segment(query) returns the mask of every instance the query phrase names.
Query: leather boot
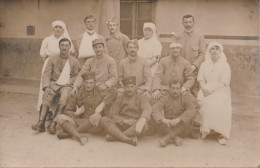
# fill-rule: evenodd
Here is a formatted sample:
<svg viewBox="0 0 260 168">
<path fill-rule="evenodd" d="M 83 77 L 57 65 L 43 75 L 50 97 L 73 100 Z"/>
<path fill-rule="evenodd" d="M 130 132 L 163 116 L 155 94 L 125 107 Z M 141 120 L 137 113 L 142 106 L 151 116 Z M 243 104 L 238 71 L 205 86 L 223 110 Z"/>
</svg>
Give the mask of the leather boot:
<svg viewBox="0 0 260 168">
<path fill-rule="evenodd" d="M 48 127 L 48 131 L 52 134 L 55 134 L 56 132 L 56 128 L 57 122 L 55 121 L 54 120 L 57 115 L 63 113 L 63 111 L 65 107 L 64 105 L 59 104 L 57 107 L 56 112 L 55 110 L 54 118 L 51 122 Z"/>
<path fill-rule="evenodd" d="M 168 134 L 162 138 L 159 142 L 160 143 L 160 147 L 165 147 L 171 142 L 172 138 L 173 137 L 169 134 Z"/>
<path fill-rule="evenodd" d="M 45 132 L 45 122 L 49 111 L 49 107 L 46 105 L 42 105 L 40 112 L 39 119 L 38 123 L 35 124 L 31 126 L 32 129 L 36 131 L 43 132 Z"/>
</svg>

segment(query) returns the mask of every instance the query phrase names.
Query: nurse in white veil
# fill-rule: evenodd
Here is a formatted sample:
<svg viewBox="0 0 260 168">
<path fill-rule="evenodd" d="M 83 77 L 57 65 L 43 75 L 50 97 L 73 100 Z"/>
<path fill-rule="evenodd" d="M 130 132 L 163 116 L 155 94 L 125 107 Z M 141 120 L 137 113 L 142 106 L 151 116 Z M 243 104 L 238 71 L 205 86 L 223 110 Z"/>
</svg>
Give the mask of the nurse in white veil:
<svg viewBox="0 0 260 168">
<path fill-rule="evenodd" d="M 231 72 L 227 59 L 223 51 L 223 47 L 221 43 L 215 42 L 211 42 L 208 46 L 205 56 L 205 61 L 201 65 L 198 75 L 197 79 L 200 85 L 200 89 L 197 98 L 200 106 L 199 115 L 201 125 L 200 129 L 202 136 L 202 138 L 206 138 L 210 131 L 214 131 L 219 134 L 218 141 L 222 145 L 226 144 L 226 141 L 230 138 L 231 126 L 232 115 L 231 96 L 230 86 Z"/>
<path fill-rule="evenodd" d="M 146 58 L 150 67 L 152 75 L 155 73 L 158 66 L 159 58 L 160 60 L 162 50 L 162 46 L 160 42 L 157 38 L 156 28 L 155 24 L 150 22 L 145 22 L 143 28 L 144 38 L 138 40 L 139 49 L 138 52 L 138 56 Z"/>
</svg>

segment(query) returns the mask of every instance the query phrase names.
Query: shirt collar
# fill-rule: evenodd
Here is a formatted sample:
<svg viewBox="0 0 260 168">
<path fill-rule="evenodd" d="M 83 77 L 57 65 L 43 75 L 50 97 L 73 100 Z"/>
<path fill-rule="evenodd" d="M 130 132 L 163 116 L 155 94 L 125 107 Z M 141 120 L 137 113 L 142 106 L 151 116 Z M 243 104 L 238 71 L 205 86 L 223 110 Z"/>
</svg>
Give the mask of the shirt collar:
<svg viewBox="0 0 260 168">
<path fill-rule="evenodd" d="M 137 56 L 134 58 L 133 58 L 129 56 L 128 57 L 130 63 L 135 63 L 137 61 L 137 57 L 139 56 Z"/>
</svg>

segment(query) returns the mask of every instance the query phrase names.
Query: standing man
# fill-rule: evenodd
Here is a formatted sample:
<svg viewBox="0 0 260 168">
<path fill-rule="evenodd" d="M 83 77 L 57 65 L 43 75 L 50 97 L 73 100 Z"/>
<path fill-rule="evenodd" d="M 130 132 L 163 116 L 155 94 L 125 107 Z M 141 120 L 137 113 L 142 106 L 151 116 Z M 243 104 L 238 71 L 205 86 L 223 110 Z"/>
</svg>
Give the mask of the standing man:
<svg viewBox="0 0 260 168">
<path fill-rule="evenodd" d="M 95 56 L 95 53 L 92 46 L 92 41 L 95 39 L 99 38 L 103 38 L 104 39 L 102 35 L 100 35 L 94 31 L 96 21 L 94 17 L 91 15 L 89 15 L 84 18 L 84 22 L 86 27 L 86 31 L 82 34 L 79 37 L 77 41 L 77 45 L 78 51 L 77 50 L 78 56 L 78 58 L 81 66 L 85 63 L 87 59 L 92 57 Z"/>
<path fill-rule="evenodd" d="M 77 59 L 72 56 L 70 56 L 70 52 L 71 44 L 70 40 L 66 38 L 62 38 L 59 42 L 60 54 L 59 56 L 50 57 L 46 67 L 43 73 L 42 82 L 42 86 L 44 93 L 40 113 L 39 120 L 37 124 L 32 125 L 32 129 L 41 132 L 45 132 L 45 124 L 46 118 L 48 114 L 49 108 L 52 103 L 54 96 L 61 94 L 60 95 L 60 99 L 57 108 L 55 112 L 54 117 L 58 114 L 62 113 L 67 103 L 69 97 L 69 93 L 71 90 L 76 77 L 78 75 L 80 67 Z M 55 118 L 48 127 L 50 132 L 51 133 L 55 134 L 56 130 L 56 126 L 57 122 L 56 123 Z"/>
<path fill-rule="evenodd" d="M 182 19 L 182 23 L 184 27 L 184 31 L 176 36 L 173 32 L 173 42 L 179 42 L 181 43 L 183 47 L 182 52 L 182 56 L 186 59 L 191 63 L 191 67 L 195 76 L 195 78 L 197 78 L 198 72 L 199 69 L 201 64 L 204 60 L 204 56 L 206 51 L 206 45 L 204 40 L 204 36 L 196 33 L 194 30 L 195 20 L 193 16 L 191 15 L 184 15 Z M 198 91 L 199 87 L 197 81 L 194 86 L 191 90 L 194 96 L 197 96 Z"/>
<path fill-rule="evenodd" d="M 118 21 L 116 17 L 114 15 L 111 20 L 107 21 L 107 26 L 109 31 L 109 35 L 105 38 L 108 51 L 108 54 L 113 58 L 114 58 L 117 64 L 118 65 L 127 55 L 126 48 L 127 50 L 127 44 L 130 39 L 124 34 L 119 31 L 118 28 Z"/>
<path fill-rule="evenodd" d="M 153 111 L 152 116 L 155 121 L 157 125 L 157 129 L 165 136 L 159 141 L 161 147 L 167 146 L 170 142 L 174 142 L 177 146 L 181 145 L 182 139 L 178 136 L 184 137 L 189 135 L 191 131 L 192 122 L 196 114 L 197 102 L 196 98 L 189 92 L 184 93 L 186 94 L 181 94 L 181 85 L 179 81 L 175 80 L 171 80 L 169 86 L 170 84 L 170 89 L 169 94 L 163 97 L 153 105 Z"/>
<path fill-rule="evenodd" d="M 191 65 L 187 60 L 182 57 L 181 56 L 181 52 L 182 48 L 181 44 L 172 42 L 169 47 L 169 53 L 170 55 L 165 57 L 160 60 L 159 65 L 156 72 L 155 72 L 153 80 L 153 86 L 152 90 L 153 92 L 152 97 L 156 99 L 158 99 L 163 95 L 167 94 L 167 93 L 169 89 L 169 81 L 172 80 L 178 80 L 181 84 L 182 85 L 181 92 L 189 91 L 193 86 L 195 82 L 195 79 Z"/>
<path fill-rule="evenodd" d="M 123 87 L 123 84 L 121 80 L 129 76 L 136 76 L 136 81 L 138 88 L 138 93 L 143 94 L 148 98 L 150 98 L 150 92 L 152 84 L 152 79 L 150 67 L 146 59 L 137 55 L 138 49 L 139 49 L 138 42 L 137 40 L 131 40 L 127 43 L 127 47 L 128 57 L 124 58 L 120 63 L 118 68 L 119 80 L 121 87 Z"/>
<path fill-rule="evenodd" d="M 143 136 L 148 130 L 148 125 L 147 123 L 150 119 L 152 108 L 147 98 L 142 95 L 138 95 L 136 91 L 137 89 L 136 80 L 136 76 L 128 76 L 123 81 L 125 88 L 125 92 L 117 97 L 116 101 L 113 104 L 110 109 L 110 113 L 109 113 L 111 120 L 106 117 L 101 118 L 101 123 L 107 133 L 107 141 L 112 141 L 117 140 L 135 145 L 137 145 L 137 141 L 136 136 Z M 129 138 L 134 137 L 131 141 L 119 137 L 122 133 Z"/>
</svg>

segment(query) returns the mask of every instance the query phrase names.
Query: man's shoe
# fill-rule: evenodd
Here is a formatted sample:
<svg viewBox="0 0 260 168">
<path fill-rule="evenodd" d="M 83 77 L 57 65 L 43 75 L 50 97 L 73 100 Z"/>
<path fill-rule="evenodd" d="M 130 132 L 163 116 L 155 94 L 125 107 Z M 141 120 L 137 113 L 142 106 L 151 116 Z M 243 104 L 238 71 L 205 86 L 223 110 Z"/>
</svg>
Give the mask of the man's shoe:
<svg viewBox="0 0 260 168">
<path fill-rule="evenodd" d="M 173 137 L 173 142 L 176 146 L 180 146 L 182 143 L 182 138 L 181 138 L 177 136 L 174 138 Z"/>
<path fill-rule="evenodd" d="M 41 132 L 45 132 L 45 126 L 43 122 L 41 121 L 40 120 L 37 124 L 33 124 L 31 127 L 33 130 Z"/>
<path fill-rule="evenodd" d="M 56 128 L 57 122 L 56 121 L 52 121 L 48 127 L 49 127 L 48 130 L 51 134 L 55 134 L 56 132 Z"/>
<path fill-rule="evenodd" d="M 108 142 L 112 142 L 117 141 L 117 139 L 111 135 L 110 134 L 106 134 L 106 141 Z"/>
<path fill-rule="evenodd" d="M 160 140 L 159 141 L 160 147 L 165 147 L 170 143 L 172 138 L 171 137 L 170 135 L 167 135 Z"/>
</svg>

